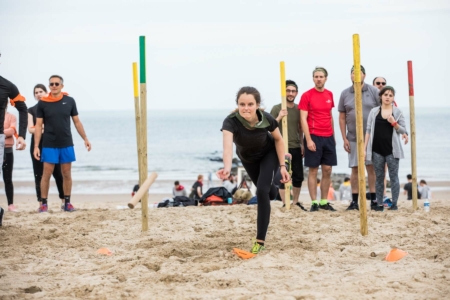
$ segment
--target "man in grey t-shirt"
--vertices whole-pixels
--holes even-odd
[[[344,144],[345,151],[348,152],[349,166],[352,169],[351,176],[352,201],[347,210],[359,210],[358,199],[359,195],[358,178],[358,159],[357,154],[356,131],[355,93],[353,84],[352,86],[344,90],[341,94],[338,106],[339,116],[339,124]],[[363,123],[363,133],[365,132],[369,113],[375,107],[380,105],[379,96],[379,90],[375,87],[364,83],[365,75],[365,69],[361,65],[362,95]],[[366,166],[368,177],[370,195],[371,205],[376,205],[375,182],[375,172],[371,162],[366,160]],[[354,69],[352,66],[351,73],[351,80],[354,84]]]

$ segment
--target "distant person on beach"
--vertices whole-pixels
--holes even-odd
[[[338,200],[337,199],[336,192],[334,188],[332,183],[330,183],[329,191],[328,192],[327,196],[327,200],[332,201]]]
[[[223,187],[225,187],[230,194],[233,195],[237,188],[237,184],[235,180],[235,177],[233,173],[231,173],[229,177],[227,179],[223,180]]]
[[[72,186],[71,168],[72,164],[76,159],[73,144],[74,146],[71,132],[71,117],[77,131],[83,140],[87,150],[91,151],[91,144],[86,135],[82,124],[79,118],[76,104],[74,99],[62,93],[62,89],[64,86],[64,81],[62,77],[58,75],[52,75],[49,80],[50,94],[46,97],[42,97],[37,105],[36,114],[36,122],[34,135],[35,139],[34,152],[34,157],[43,162],[43,173],[41,181],[41,206],[38,212],[48,212],[48,206],[47,199],[48,195],[50,178],[54,170],[56,164],[61,164],[61,168],[63,179],[64,201],[64,211],[73,212],[75,209],[70,201]],[[42,147],[42,153],[39,147],[41,136],[43,140]],[[45,134],[42,136],[42,130],[45,122]]]
[[[194,199],[196,204],[197,206],[199,201],[203,195],[202,189],[203,185],[203,175],[198,175],[197,181],[194,183],[191,189],[191,191],[190,198]]]
[[[18,134],[16,133],[17,124],[16,117],[8,112],[7,111],[5,115],[4,126],[5,143],[4,150],[4,156],[2,168],[4,185],[8,206],[8,211],[14,212],[18,211],[14,204],[14,188],[12,180],[13,169],[14,165],[14,156],[13,147],[15,142],[13,137]]]
[[[231,172],[233,152],[233,141],[236,146],[236,154],[240,159],[248,175],[256,186],[256,196],[258,200],[257,215],[257,232],[256,239],[251,250],[252,253],[256,254],[265,249],[264,245],[270,220],[271,207],[270,200],[276,197],[278,190],[274,183],[274,176],[279,172],[282,178],[280,182],[285,183],[290,180],[289,175],[284,164],[286,151],[285,153],[283,140],[276,121],[269,113],[260,110],[261,98],[260,94],[256,88],[247,86],[240,89],[237,94],[236,101],[238,108],[227,117],[225,119],[222,126],[223,138],[223,156],[224,168],[217,171],[217,176],[223,180],[229,177]]]
[[[282,120],[285,116],[287,118],[288,132],[288,151],[292,157],[291,163],[292,175],[293,205],[305,210],[299,201],[302,183],[304,179],[303,170],[303,152],[302,150],[303,134],[300,121],[300,114],[298,110],[298,105],[294,101],[298,94],[298,86],[293,80],[286,80],[286,103],[287,109],[281,109],[281,103],[274,106],[271,111],[271,115],[275,118],[279,125],[280,132],[282,133]],[[285,189],[284,184],[280,184],[279,193],[283,203],[285,203]]]
[[[25,103],[25,99],[20,93],[17,87],[11,82],[1,76],[0,77],[0,161],[3,162],[4,158],[5,142],[4,125],[6,109],[9,100],[10,104],[15,107],[18,111],[19,115],[19,121],[18,136],[16,142],[16,150],[23,150],[26,148],[25,137],[26,139],[27,116],[27,107]],[[2,222],[4,214],[4,209],[0,206],[0,226],[2,226]]]
[[[395,94],[394,88],[386,85],[379,93],[381,100],[381,105],[372,109],[368,117],[365,140],[366,160],[372,161],[376,175],[376,196],[377,202],[376,211],[384,211],[383,199],[385,168],[387,162],[391,185],[392,201],[392,205],[389,210],[398,210],[397,204],[400,190],[400,185],[398,176],[399,166],[399,160],[405,157],[404,155],[401,143],[401,134],[406,133],[405,120],[400,109],[393,105]]]
[[[386,79],[383,77],[375,77],[373,81],[373,86],[377,88],[381,91],[381,90],[387,83]],[[384,186],[383,199],[388,199],[387,194],[386,188],[387,186],[387,180],[385,175],[384,182]],[[408,142],[409,138],[407,133],[406,133],[402,135],[402,139],[404,140],[405,146]],[[387,163],[385,166],[385,173],[386,175],[387,170]],[[394,100],[394,105],[397,106],[397,104]]]
[[[175,181],[174,183],[174,187],[173,188],[172,193],[174,197],[179,196],[187,196],[187,193],[185,187],[181,185],[179,181]]]
[[[354,66],[351,69],[351,78],[352,85],[344,90],[341,94],[338,107],[339,115],[339,125],[344,145],[344,149],[348,154],[348,167],[351,168],[351,177],[350,175],[352,194],[352,201],[346,210],[359,210],[358,197],[359,199],[358,164],[357,134],[356,136],[357,127],[355,103],[355,90],[354,85],[355,75]],[[376,88],[364,82],[366,75],[365,68],[361,65],[362,108],[363,122],[363,135],[365,134],[368,116],[371,110],[379,105],[379,90]],[[370,194],[371,205],[371,210],[377,206],[375,188],[375,171],[371,161],[366,160],[365,165],[367,172],[368,182]]]
[[[39,203],[39,209],[41,206],[41,182],[43,171],[43,162],[35,158],[33,152],[34,152],[35,140],[34,134],[35,132],[36,118],[37,104],[36,104],[28,109],[28,130],[31,135],[30,152],[31,157],[32,161],[35,184],[36,196]],[[61,201],[61,209],[64,209],[64,198],[63,181],[63,177],[61,172],[61,168],[60,164],[55,164],[53,174],[58,191],[59,197]],[[47,97],[48,95],[46,87],[42,84],[38,84],[34,87],[33,91],[36,101],[40,101],[42,97]],[[42,151],[42,143],[43,139],[41,139],[39,146],[40,151]]]
[[[419,184],[420,186],[420,192],[421,196],[420,199],[431,199],[431,191],[426,181],[422,179]]]
[[[307,146],[304,148],[305,166],[309,167],[308,182],[308,188],[312,203],[310,211],[315,212],[320,209],[332,211],[336,211],[328,202],[326,198],[331,180],[332,167],[337,165],[336,146],[336,142],[334,134],[334,127],[332,113],[332,109],[334,106],[334,101],[332,92],[324,88],[328,77],[328,73],[326,69],[321,67],[316,67],[312,74],[315,87],[302,94],[298,109],[300,110],[301,124],[305,138],[303,144]],[[321,197],[317,199],[316,186],[316,182],[319,166],[321,166],[322,173],[321,188]]]
[[[344,181],[340,186],[339,189],[339,195],[340,195],[339,199],[342,201],[351,201],[352,199],[352,192],[350,178],[345,176]]]
[[[404,186],[404,195],[407,195],[407,200],[412,200],[412,176],[413,175],[409,174],[407,176],[407,182]],[[418,199],[421,199],[421,194],[418,186],[417,191],[418,195],[417,196]]]

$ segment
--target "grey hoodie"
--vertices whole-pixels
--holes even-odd
[[[402,159],[404,158],[404,154],[401,143],[401,134],[407,133],[405,120],[402,113],[400,109],[393,105],[393,116],[399,126],[399,128],[393,132],[392,139],[393,154],[394,158]],[[367,123],[366,132],[370,135],[369,138],[366,150],[366,160],[372,161],[372,147],[375,125],[376,117],[380,110],[380,106],[379,106],[372,109],[369,115]]]

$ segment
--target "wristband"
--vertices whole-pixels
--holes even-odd
[[[394,127],[399,123],[395,122],[390,124],[393,126]]]
[[[280,168],[283,166],[286,168],[286,166],[285,165],[280,165]]]

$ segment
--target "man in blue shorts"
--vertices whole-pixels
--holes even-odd
[[[71,169],[71,164],[76,160],[71,132],[71,117],[79,134],[84,141],[85,146],[90,152],[91,145],[86,135],[82,124],[79,118],[75,100],[62,92],[63,84],[63,78],[58,75],[52,75],[49,80],[50,94],[46,97],[42,98],[38,103],[35,130],[35,142],[34,155],[36,159],[41,160],[44,164],[43,173],[41,183],[41,205],[39,212],[48,212],[47,199],[48,195],[50,178],[54,170],[55,164],[61,164],[61,169],[63,177],[64,201],[65,199],[63,210],[70,212],[75,210],[73,206],[70,202],[70,198],[72,186]],[[45,123],[45,134],[43,137],[43,147],[41,154],[38,146],[42,135],[42,127]]]

